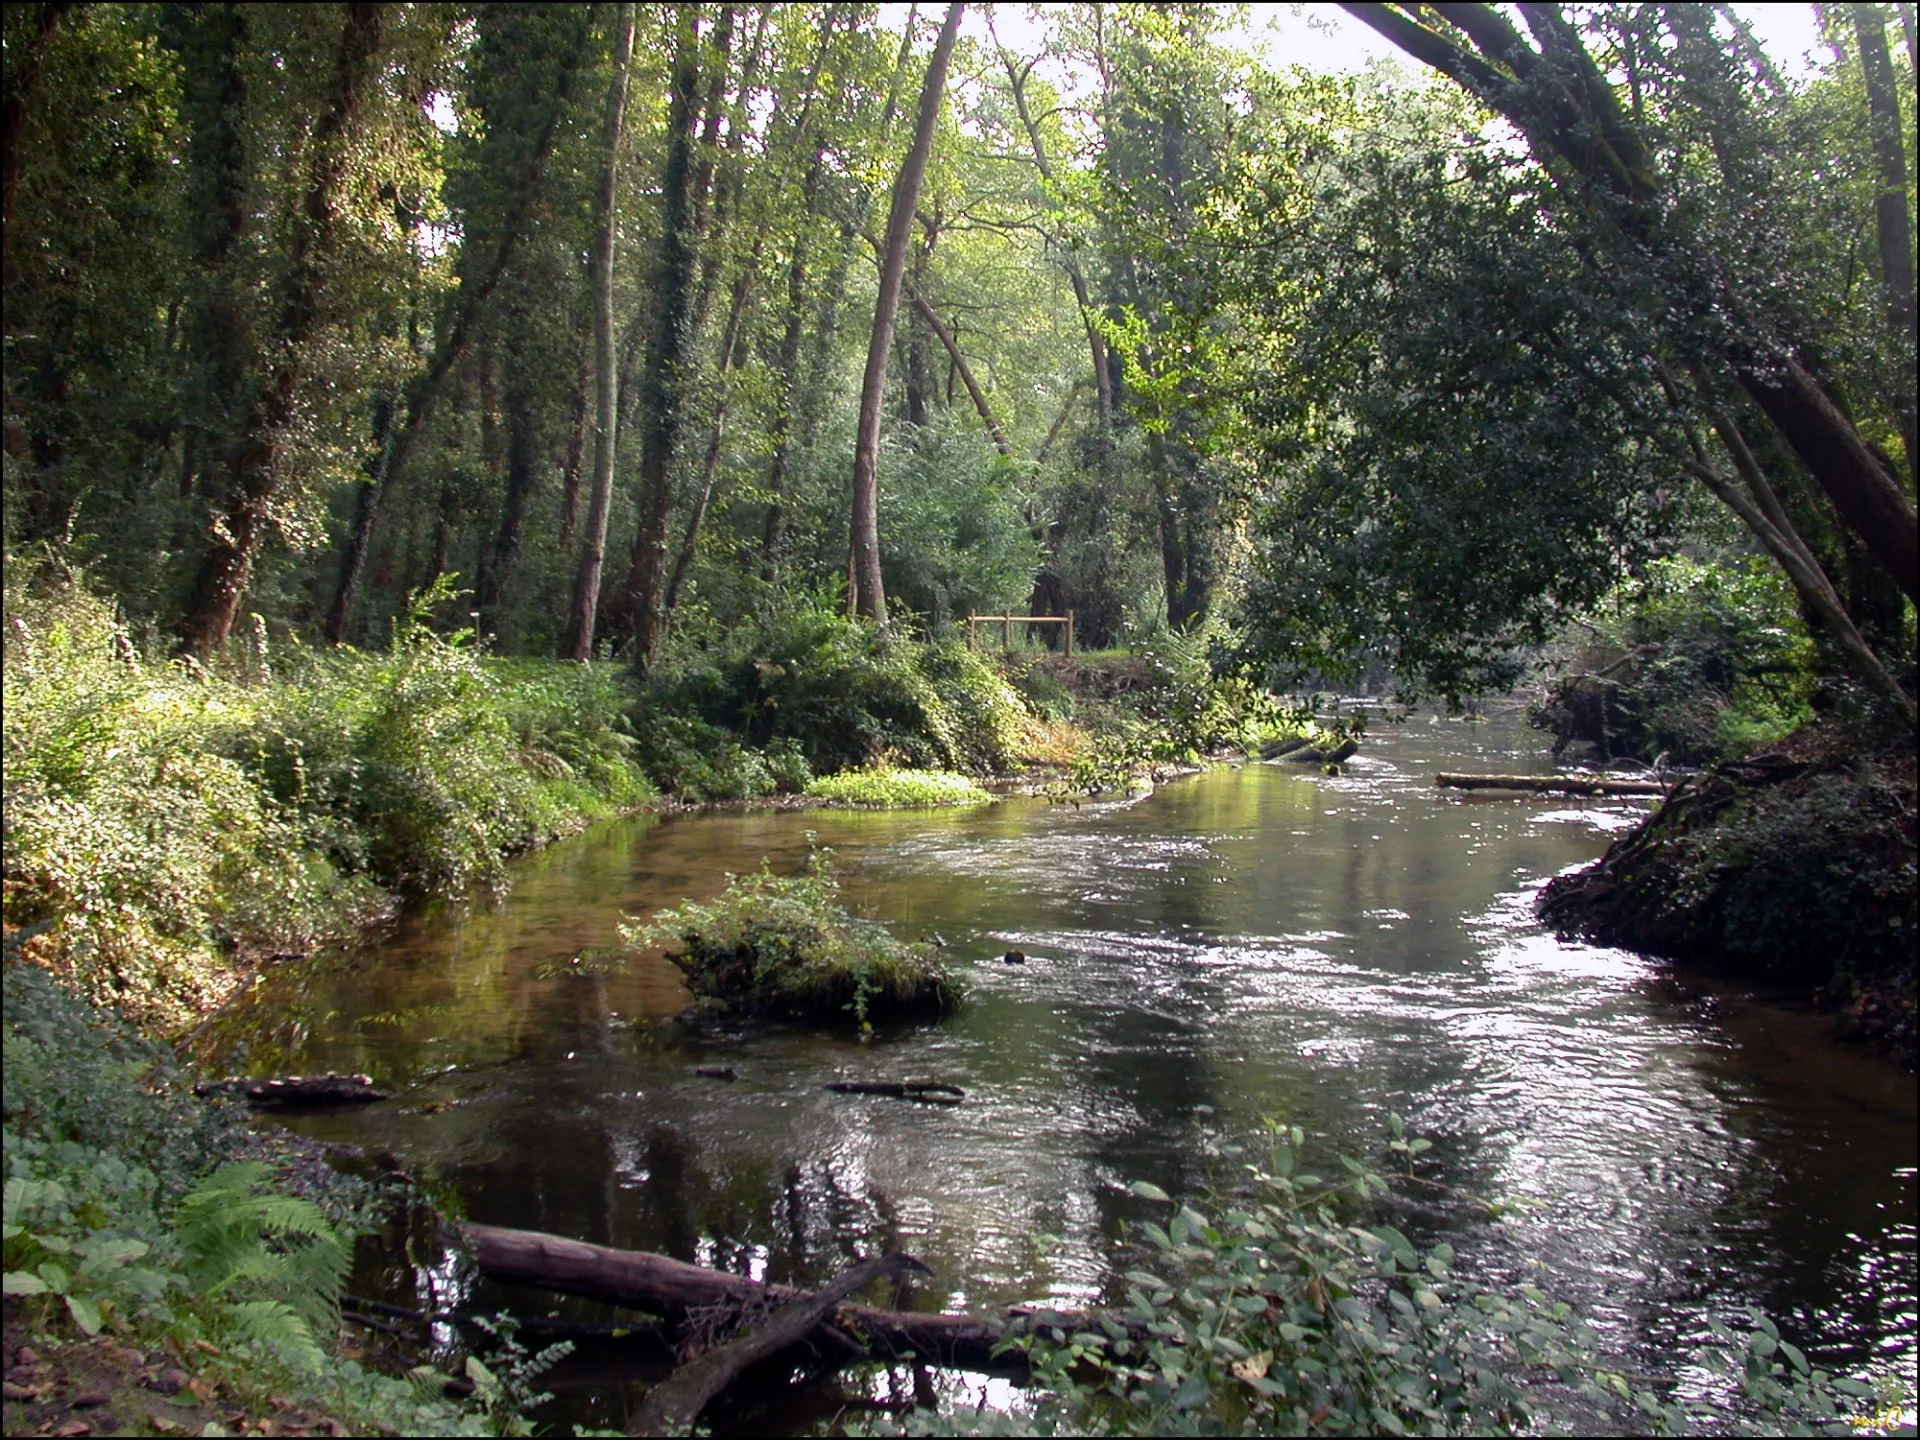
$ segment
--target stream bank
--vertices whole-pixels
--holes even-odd
[[[1911,741],[1878,755],[1860,756],[1819,732],[1805,732],[1793,741],[1717,767],[1680,788],[1645,822],[1616,840],[1596,865],[1549,881],[1537,903],[1540,916],[1559,933],[1673,959],[1718,976],[1796,991],[1844,1015],[1847,1037],[1883,1048],[1912,1070],[1915,1058],[1915,940],[1920,931],[1916,897],[1915,760]]]

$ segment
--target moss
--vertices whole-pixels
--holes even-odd
[[[726,892],[709,904],[690,902],[658,914],[647,925],[622,926],[622,937],[633,950],[674,943],[682,947],[673,957],[693,992],[743,1012],[822,1023],[851,1021],[867,1032],[877,1019],[936,1014],[954,1007],[959,993],[933,946],[900,942],[878,924],[855,916],[840,904],[829,851],[816,851],[804,876],[780,878],[764,867],[756,874],[730,877]]]

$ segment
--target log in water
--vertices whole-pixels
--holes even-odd
[[[1536,793],[1613,796],[1665,796],[1675,788],[1678,782],[1613,780],[1571,776],[1478,775],[1442,773],[1435,775],[1435,785],[1448,788],[1509,790]]]
[[[482,1274],[498,1282],[541,1288],[676,1318],[700,1306],[769,1302],[779,1307],[806,1298],[806,1292],[760,1282],[646,1252],[616,1250],[542,1233],[465,1222],[457,1227]],[[1018,1376],[1026,1372],[1024,1351],[999,1352],[1003,1339],[1040,1323],[1077,1330],[1086,1318],[1080,1315],[1014,1307],[997,1319],[891,1311],[840,1303],[814,1329],[829,1325],[842,1336],[859,1336],[867,1358],[890,1360],[909,1354],[932,1366]]]

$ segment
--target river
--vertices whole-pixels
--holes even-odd
[[[517,862],[506,900],[431,907],[360,949],[274,970],[212,1035],[210,1059],[264,1073],[366,1070],[398,1094],[382,1105],[288,1122],[311,1137],[386,1149],[471,1218],[674,1255],[776,1281],[817,1282],[882,1243],[910,1249],[936,1272],[916,1303],[955,1311],[1035,1298],[1077,1305],[1110,1298],[1125,1222],[1144,1213],[1125,1185],[1142,1178],[1176,1194],[1232,1181],[1210,1157],[1210,1133],[1245,1133],[1267,1116],[1305,1127],[1322,1157],[1373,1150],[1392,1111],[1430,1140],[1433,1178],[1510,1204],[1499,1220],[1448,1211],[1415,1218],[1485,1280],[1531,1275],[1593,1319],[1624,1364],[1669,1373],[1714,1316],[1760,1303],[1831,1364],[1912,1363],[1915,1313],[1915,1096],[1910,1076],[1830,1041],[1830,1021],[1695,981],[1677,987],[1644,957],[1552,939],[1530,914],[1539,884],[1596,856],[1642,803],[1475,797],[1434,789],[1435,770],[1548,771],[1544,742],[1510,715],[1477,722],[1423,716],[1375,731],[1339,777],[1276,763],[1217,769],[1130,800],[1069,804],[1024,797],[965,812],[734,812],[616,821]],[[672,1020],[689,1000],[669,962],[642,956],[614,974],[553,974],[616,948],[618,919],[720,891],[730,870],[799,870],[813,842],[831,847],[850,901],[909,938],[938,934],[969,983],[967,1004],[949,1019],[873,1038],[774,1028],[695,1038]],[[944,1109],[823,1092],[826,1080],[908,1078],[961,1085],[966,1103]],[[617,1427],[629,1395],[602,1379],[540,1415]],[[413,1279],[447,1301],[443,1269],[424,1264]],[[731,1067],[734,1082],[696,1076],[695,1065]]]

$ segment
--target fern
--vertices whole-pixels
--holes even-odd
[[[271,1172],[267,1164],[256,1161],[225,1165],[202,1181],[182,1200],[174,1225],[187,1276],[208,1298],[232,1298],[226,1314],[240,1336],[270,1344],[306,1369],[316,1368],[323,1358],[316,1334],[332,1327],[349,1257],[347,1246],[315,1204],[299,1197],[257,1192]]]

